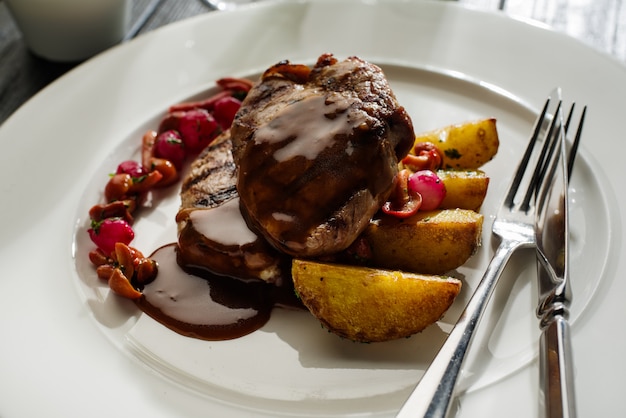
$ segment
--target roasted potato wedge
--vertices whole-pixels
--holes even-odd
[[[489,183],[489,179],[483,171],[477,170],[438,170],[437,175],[444,183],[446,190],[446,195],[439,209],[452,209],[457,208],[478,211],[482,205],[487,193]]]
[[[416,135],[416,144],[422,142],[431,142],[437,146],[442,153],[442,169],[477,169],[489,161],[496,155],[499,145],[499,139],[494,118],[489,118],[476,121],[466,122],[445,127],[421,134]]]
[[[483,219],[483,215],[470,210],[453,209],[423,212],[419,212],[412,217],[401,219],[385,215],[373,219],[365,230],[363,236],[370,245],[372,256],[371,265],[387,269],[395,269],[426,274],[443,274],[460,266],[474,253],[480,244]]]
[[[303,303],[318,320],[330,331],[348,339],[361,342],[378,342],[407,337],[421,331],[438,320],[450,306],[461,289],[461,282],[455,278],[421,275],[401,272],[300,260],[296,259],[292,264],[292,273],[295,289]]]

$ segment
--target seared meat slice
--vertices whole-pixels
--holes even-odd
[[[184,179],[181,191],[181,207],[176,217],[178,228],[178,262],[184,267],[201,267],[220,275],[225,275],[242,279],[259,279],[279,285],[289,270],[289,261],[285,255],[279,253],[262,238],[248,228],[239,210],[239,200],[236,189],[236,170],[232,155],[232,145],[229,132],[227,131],[209,145],[192,164],[190,174]]]
[[[243,102],[232,126],[233,153],[239,169],[237,185],[243,215],[253,229],[257,230],[276,248],[292,256],[309,257],[332,254],[347,248],[366,227],[370,219],[390,194],[399,159],[407,154],[414,141],[413,125],[404,108],[399,105],[381,69],[356,57],[339,62],[331,54],[321,55],[313,69],[283,61],[268,69]]]

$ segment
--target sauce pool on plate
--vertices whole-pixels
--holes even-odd
[[[137,306],[144,312],[165,326],[182,335],[205,340],[224,340],[237,338],[248,334],[262,327],[269,320],[273,307],[302,308],[291,284],[280,287],[259,281],[245,281],[225,276],[216,275],[205,269],[182,267],[177,262],[177,244],[172,243],[158,249],[149,257],[159,264],[159,272],[155,280],[145,286],[142,292],[143,296],[136,301]]]

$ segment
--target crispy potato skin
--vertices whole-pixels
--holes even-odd
[[[451,209],[458,208],[479,211],[486,196],[489,183],[489,179],[483,171],[477,170],[439,170],[437,174],[444,184],[447,192],[445,197],[439,208],[442,209]]]
[[[364,233],[365,237],[371,248],[372,256],[371,265],[387,269],[395,269],[426,274],[443,274],[464,264],[480,245],[483,220],[483,215],[470,210],[454,209],[423,212],[419,212],[414,216],[404,219],[383,215],[372,220]]]
[[[442,153],[442,169],[477,169],[492,159],[497,153],[499,146],[499,140],[495,117],[476,121],[464,122],[459,124],[451,125],[421,134],[416,135],[416,144],[422,142],[431,142],[437,146]]]
[[[422,275],[361,267],[322,263],[297,259],[292,262],[292,273],[295,289],[304,304],[317,319],[332,332],[347,339],[360,342],[379,342],[403,338],[419,332],[438,320],[450,306],[461,289],[461,282],[455,278]]]

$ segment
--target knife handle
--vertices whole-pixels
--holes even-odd
[[[540,380],[545,402],[545,418],[576,418],[576,413],[571,343],[570,330],[567,320],[562,315],[556,315],[543,330],[540,342]]]

